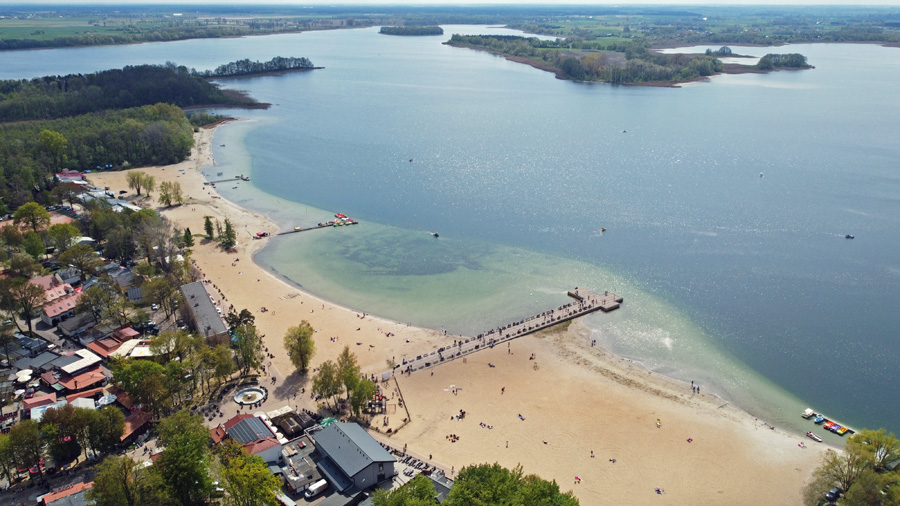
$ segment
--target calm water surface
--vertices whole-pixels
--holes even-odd
[[[340,211],[363,221],[361,226],[278,237],[257,259],[306,289],[350,307],[450,332],[472,334],[565,301],[564,290],[579,285],[621,293],[627,301],[620,311],[586,318],[598,342],[659,372],[709,385],[709,389],[775,423],[805,427],[796,415],[808,405],[853,425],[897,429],[894,388],[898,354],[900,252],[900,102],[894,90],[900,79],[900,50],[868,45],[806,45],[770,50],[806,54],[816,70],[714,77],[711,82],[670,89],[581,84],[556,80],[552,75],[486,54],[440,45],[453,33],[511,33],[497,28],[445,27],[446,37],[383,37],[374,29],[112,47],[0,53],[0,77],[17,78],[170,61],[201,69],[242,58],[266,60],[276,55],[308,57],[324,70],[223,81],[275,106],[268,111],[240,112],[247,119],[217,131],[215,172],[252,174],[252,183],[222,190],[231,199],[272,216],[282,227],[315,224]],[[761,56],[764,48],[741,48],[736,52]]]

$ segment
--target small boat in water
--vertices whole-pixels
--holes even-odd
[[[440,235],[436,232],[432,232],[431,235],[436,238],[440,237],[438,236]]]
[[[846,234],[845,237],[845,239],[854,239],[855,237],[855,236],[850,234]]]
[[[801,417],[805,419],[809,419],[816,415],[815,414],[813,410],[809,408],[807,408],[801,415]]]
[[[807,432],[806,434],[809,438],[814,440],[818,442],[822,442],[823,440],[822,438],[814,433],[810,432]]]
[[[825,420],[824,416],[820,414],[817,414],[815,419],[814,422],[814,423],[818,424],[822,424]]]

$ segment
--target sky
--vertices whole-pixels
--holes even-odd
[[[234,1],[217,0],[13,0],[8,3],[44,5],[78,4],[133,5],[149,4],[206,5],[330,5],[356,5],[363,6],[390,5],[409,6],[432,5],[517,5],[525,4],[532,5],[604,5],[627,6],[652,5],[777,5],[786,6],[809,5],[841,5],[858,6],[871,5],[900,7],[900,0],[715,0],[711,1],[685,0],[566,0],[562,1],[544,0],[364,0],[241,0]]]

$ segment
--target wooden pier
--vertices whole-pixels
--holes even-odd
[[[344,225],[334,227],[334,225],[320,224],[313,226],[304,228],[302,227],[296,227],[292,230],[281,232],[275,235],[284,235],[321,229],[323,228],[339,228],[352,225],[357,225],[359,222],[355,220],[352,220],[348,222],[344,222]]]
[[[426,368],[473,353],[482,349],[491,348],[498,344],[539,331],[570,320],[598,311],[608,312],[619,308],[623,301],[622,297],[607,291],[601,294],[579,287],[566,292],[574,301],[527,318],[491,329],[474,337],[460,337],[451,345],[404,360],[394,368],[402,373],[407,373]],[[388,371],[381,376],[389,377],[392,371]]]

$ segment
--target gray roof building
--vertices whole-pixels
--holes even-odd
[[[198,334],[205,336],[207,340],[213,344],[219,344],[227,342],[228,330],[220,315],[216,309],[202,282],[198,281],[180,286],[180,290],[184,300],[182,314]]]
[[[393,477],[396,459],[361,427],[357,424],[337,422],[312,435],[323,458],[319,463],[319,469],[337,490],[342,492],[354,485],[361,491],[375,486],[380,482]]]

